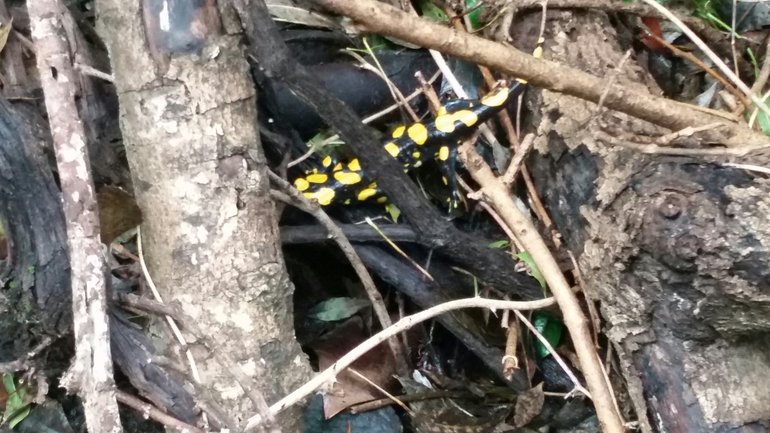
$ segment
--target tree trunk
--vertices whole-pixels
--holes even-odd
[[[542,196],[568,248],[578,256],[589,297],[601,304],[606,334],[620,355],[621,367],[644,432],[765,432],[770,431],[770,341],[765,337],[770,327],[770,272],[767,267],[770,245],[770,224],[766,221],[770,202],[770,182],[703,159],[645,154],[599,140],[602,134],[630,136],[658,136],[669,132],[622,114],[604,109],[597,111],[597,105],[550,91],[542,91],[533,116],[538,133],[534,151],[528,161]],[[558,12],[547,24],[545,56],[610,80],[623,57],[618,37],[605,13]],[[641,82],[651,81],[631,59],[615,77],[619,85],[639,88]],[[529,31],[521,25],[518,32]]]
[[[181,301],[184,311],[206,330],[256,383],[270,404],[303,383],[311,372],[293,334],[292,287],[284,266],[274,205],[269,196],[267,169],[257,130],[255,91],[237,34],[217,35],[219,17],[193,15],[187,35],[202,44],[197,51],[169,36],[176,30],[174,3],[170,12],[172,30],[159,36],[153,30],[161,13],[148,0],[140,10],[140,2],[100,0],[98,28],[110,51],[120,104],[121,127],[139,206],[143,213],[142,237],[148,268],[166,302]],[[256,412],[240,388],[223,366],[192,346],[204,385],[214,389],[218,402],[241,422]],[[278,417],[284,431],[300,431],[298,407]],[[207,24],[212,30],[205,43],[194,39]]]

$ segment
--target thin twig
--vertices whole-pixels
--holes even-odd
[[[352,51],[346,51],[347,54],[353,57],[361,63],[360,67],[373,73],[383,80],[390,91],[393,99],[403,107],[414,121],[420,119],[408,103],[406,103],[406,99],[403,94],[387,75],[385,73],[376,57],[372,54],[370,49],[370,54],[375,62],[376,66],[369,64],[359,53]],[[369,48],[365,38],[364,37],[364,43],[368,50]]]
[[[504,222],[493,208],[485,201],[483,193],[481,190],[475,191],[459,176],[457,178],[458,183],[466,192],[469,199],[477,200],[477,204],[483,209],[495,220],[498,225],[506,234],[511,242],[515,247],[517,251],[523,251],[523,247],[514,234]]]
[[[608,134],[601,131],[596,131],[595,134],[597,139],[613,145],[618,145],[647,154],[678,156],[744,156],[752,152],[764,150],[770,148],[770,144],[732,148],[697,149],[683,148],[677,148],[665,146],[660,146],[656,144],[642,144],[620,139],[613,137]]]
[[[730,31],[730,41],[732,54],[733,58],[734,68],[734,72],[736,76],[739,74],[738,65],[738,58],[735,43],[737,11],[737,0],[732,0],[732,23]]]
[[[396,404],[403,408],[410,416],[415,416],[415,413],[407,406],[396,397],[380,386],[359,372],[352,368],[348,368],[347,371],[354,375],[358,377],[365,382],[376,389],[390,399]]]
[[[586,287],[577,261],[574,255],[571,251],[567,250],[569,256],[573,265],[573,275],[578,287],[583,294],[588,308],[591,321],[594,340],[597,349],[599,349],[599,332],[601,328],[601,321],[594,301],[586,291]]]
[[[412,394],[397,396],[397,400],[404,403],[434,399],[449,398],[457,399],[460,398],[472,398],[476,396],[467,391],[456,391],[442,390],[440,391],[429,391]],[[351,406],[349,409],[352,414],[361,413],[378,409],[395,404],[397,402],[389,398],[385,398]]]
[[[749,128],[753,128],[759,112],[759,109],[755,107],[752,111],[749,119],[748,126]],[[763,95],[761,100],[764,102],[770,97],[770,90]]]
[[[74,68],[80,71],[87,75],[93,76],[109,82],[114,84],[115,79],[112,74],[105,73],[94,68],[90,66],[75,62]]]
[[[767,174],[770,174],[770,168],[760,166],[743,164],[731,163],[723,163],[722,166],[730,167],[735,168]]]
[[[379,226],[377,226],[371,218],[367,217],[365,220],[366,223],[380,234],[381,238],[385,240],[387,244],[408,261],[421,273],[432,282],[434,279],[426,269],[421,266],[417,263],[410,257],[399,247],[389,238],[382,232]]]
[[[503,323],[509,323],[506,331],[507,335],[505,351],[505,354],[502,360],[503,368],[503,373],[508,380],[511,380],[515,372],[519,368],[519,364],[516,352],[517,353],[519,328],[516,319],[510,319],[503,317]]]
[[[757,78],[752,86],[752,91],[756,93],[761,93],[765,85],[770,77],[770,39],[769,37],[766,46],[765,57],[763,63]]]
[[[633,49],[628,49],[625,53],[618,64],[614,69],[610,76],[605,89],[602,93],[596,106],[595,113],[600,113],[605,99],[621,72],[625,64],[633,53]],[[653,32],[648,32],[651,34]]]
[[[529,134],[525,136],[510,163],[505,173],[502,178],[503,183],[510,188],[523,165],[525,159],[534,144],[535,138],[535,134]]]
[[[270,407],[271,413],[276,414],[295,404],[328,382],[334,380],[336,376],[363,355],[386,340],[413,327],[418,324],[450,311],[466,308],[486,308],[494,310],[502,309],[527,310],[542,309],[554,304],[555,300],[551,298],[535,301],[520,302],[512,301],[504,301],[479,298],[471,298],[446,302],[410,316],[404,317],[390,327],[381,331],[365,341],[338,360],[335,364],[318,374],[308,382]],[[258,414],[250,418],[245,429],[246,433],[253,430],[262,423],[262,419]]]
[[[195,359],[185,339],[175,321],[172,317],[166,316],[165,318],[174,336],[184,351],[190,368],[191,375],[194,381],[198,383],[202,383]],[[143,253],[143,239],[140,226],[137,226],[137,252],[140,266],[146,282],[154,298],[158,302],[163,303],[162,298],[147,267]],[[205,412],[203,416],[205,423],[207,421]]]
[[[45,336],[40,343],[22,357],[13,361],[0,363],[0,374],[9,373],[28,369],[30,365],[30,360],[35,357],[44,349],[52,343],[52,338]]]
[[[116,394],[117,401],[139,412],[145,418],[149,418],[165,426],[184,433],[204,433],[204,431],[169,415],[156,407],[133,396],[122,391],[118,390]]]

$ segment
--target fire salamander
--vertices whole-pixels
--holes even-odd
[[[471,134],[475,128],[489,120],[500,111],[510,101],[522,94],[527,84],[525,80],[517,79],[507,86],[498,87],[479,100],[452,100],[442,107],[433,121],[425,123],[418,122],[408,126],[399,126],[381,143],[386,151],[403,165],[406,173],[431,159],[437,159],[443,178],[443,182],[450,187],[449,208],[457,208],[459,203],[459,194],[456,178],[457,141]],[[312,170],[294,181],[294,185],[307,198],[317,200],[320,205],[345,204],[374,200],[379,203],[385,203],[387,199],[374,181],[363,171],[357,157],[346,163],[338,162],[335,157],[327,156],[322,161],[321,166]],[[539,38],[534,57],[541,57],[543,39]]]

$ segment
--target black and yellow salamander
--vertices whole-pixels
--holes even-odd
[[[449,208],[457,208],[459,201],[459,192],[457,188],[455,172],[456,166],[457,142],[471,134],[475,128],[489,120],[500,111],[510,101],[522,94],[527,85],[526,81],[517,79],[507,86],[500,86],[479,100],[452,100],[440,108],[435,119],[426,123],[419,122],[408,126],[399,126],[382,143],[385,150],[402,164],[407,172],[431,159],[437,159],[443,176],[443,180],[450,188]],[[346,163],[338,162],[333,156],[326,156],[319,167],[294,180],[294,185],[307,198],[317,200],[320,205],[347,204],[375,200],[379,203],[385,203],[386,199],[376,183],[363,171],[357,158],[353,159]],[[535,57],[540,57],[542,42],[542,37],[535,52]]]

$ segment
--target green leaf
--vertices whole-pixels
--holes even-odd
[[[420,1],[419,7],[423,17],[431,20],[440,22],[444,23],[448,22],[448,18],[445,12],[431,2],[427,0]]]
[[[508,248],[510,244],[510,240],[498,240],[500,241],[495,241],[489,244],[488,243],[488,247],[493,248],[500,248],[498,249]]]
[[[760,127],[762,131],[765,135],[770,135],[770,119],[765,112],[760,110],[757,114],[757,122]]]
[[[398,222],[399,216],[400,218],[401,213],[400,209],[396,206],[394,204],[388,203],[385,207],[393,222]]]
[[[470,20],[471,26],[475,31],[481,27],[481,15],[483,10],[483,6],[476,7],[478,4],[482,2],[482,0],[466,0],[466,10],[474,9],[468,14]]]
[[[33,266],[29,266],[28,269],[29,272],[34,274],[35,270],[35,267]]]
[[[10,429],[12,429],[26,418],[29,414],[31,410],[31,405],[26,405],[20,410],[10,415],[8,421],[8,425]]]
[[[533,314],[533,325],[543,336],[554,349],[558,346],[563,330],[563,326],[562,322],[551,315],[547,313],[538,311]],[[549,355],[550,351],[537,338],[536,343],[536,348],[538,355],[542,358]]]
[[[522,251],[515,256],[527,264],[533,277],[537,279],[544,291],[544,298],[546,295],[546,291],[547,285],[546,281],[533,259],[531,255],[527,251]]]
[[[309,311],[308,317],[325,322],[330,322],[344,320],[354,315],[360,311],[371,306],[371,303],[367,300],[343,297],[329,299],[318,304]]]
[[[14,379],[13,373],[5,373],[2,378],[3,385],[8,395],[3,420],[8,422],[10,428],[12,429],[28,415],[30,411],[30,405],[24,402],[28,387],[24,386],[17,388]]]

